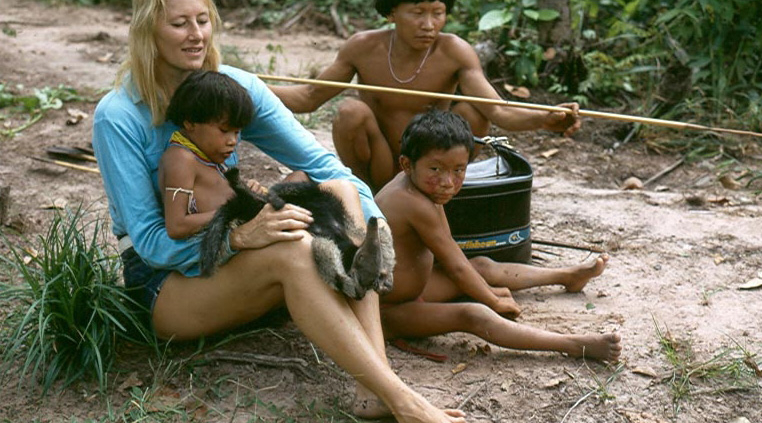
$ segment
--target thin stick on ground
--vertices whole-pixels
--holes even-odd
[[[685,158],[681,158],[673,164],[654,175],[643,183],[643,186],[647,186],[652,183],[660,179],[677,168],[684,163]]]
[[[62,161],[43,158],[39,157],[31,156],[31,159],[43,162],[60,166],[88,172],[95,173],[100,173],[99,168],[93,168],[74,164]]]
[[[583,246],[572,244],[553,241],[544,240],[532,238],[530,242],[537,244],[552,246],[564,248],[574,249],[584,251],[588,251],[596,253],[604,253],[604,250],[596,247],[590,246]]]

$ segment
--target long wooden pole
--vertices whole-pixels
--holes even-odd
[[[572,113],[571,109],[562,107],[478,97],[397,88],[323,80],[271,75],[257,74],[259,78],[266,80],[317,85],[346,89],[353,89],[398,94],[417,96],[465,102],[489,104],[555,112]],[[762,137],[762,133],[743,130],[711,127],[690,123],[668,120],[580,109],[578,115],[585,117],[599,118],[661,126],[678,129],[687,129],[719,132]]]

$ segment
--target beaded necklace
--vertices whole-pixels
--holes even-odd
[[[391,58],[395,37],[395,32],[392,30],[390,44],[388,55],[388,64],[391,75],[395,81],[401,84],[406,84],[413,81],[417,77],[425,63],[430,53],[433,46],[433,42],[429,47],[426,52],[420,64],[414,73],[411,77],[403,80],[397,77],[393,69]]]

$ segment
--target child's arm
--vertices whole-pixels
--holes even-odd
[[[166,151],[161,160],[159,168],[159,185],[163,196],[166,231],[171,239],[182,239],[187,238],[199,232],[203,227],[207,225],[214,215],[215,211],[210,211],[202,213],[188,214],[188,207],[191,193],[194,187],[195,175],[194,159],[186,154],[184,150],[176,148],[171,148]]]
[[[488,306],[499,313],[515,313],[515,302],[503,304],[503,298],[497,296],[493,290],[472,265],[452,237],[443,208],[429,203],[426,207],[414,206],[408,208],[410,215],[409,222],[427,248],[432,252],[437,263],[442,266],[446,273],[462,292],[475,300]]]

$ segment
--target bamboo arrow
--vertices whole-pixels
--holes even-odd
[[[94,173],[100,173],[99,169],[85,166],[78,165],[70,163],[64,161],[48,159],[40,157],[30,156],[31,159],[43,162],[60,166],[79,170]]]
[[[435,98],[440,99],[514,107],[547,111],[552,112],[572,113],[571,109],[563,107],[486,98],[406,89],[323,80],[271,75],[258,74],[259,79],[326,86],[345,89],[352,89]],[[580,109],[577,115],[587,117],[609,119],[629,122],[633,122],[679,129],[686,129],[730,133],[740,135],[746,135],[758,137],[762,137],[762,133],[743,130],[711,127],[690,123],[668,120]]]

